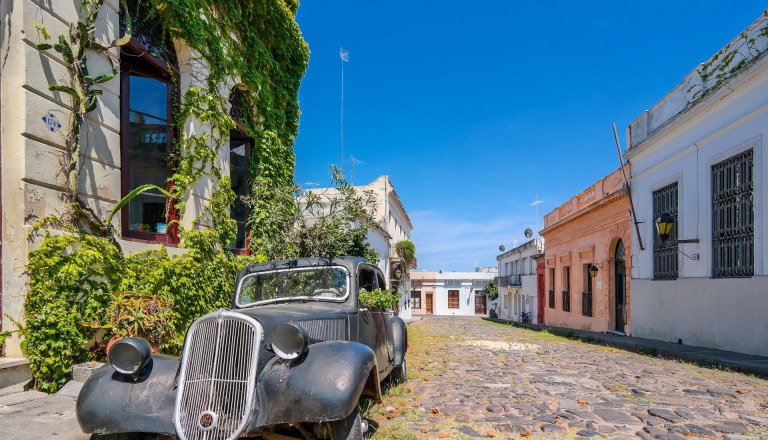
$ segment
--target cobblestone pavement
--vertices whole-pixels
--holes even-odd
[[[768,439],[768,380],[733,372],[721,371],[557,337],[546,333],[502,325],[471,317],[429,317],[409,325],[409,382],[400,386],[411,392],[403,394],[401,406],[389,406],[387,420],[381,422],[382,435],[387,424],[403,424],[420,437],[468,438],[473,437],[517,438],[642,438],[678,439],[691,438]]]

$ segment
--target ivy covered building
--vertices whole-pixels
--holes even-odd
[[[298,126],[298,88],[308,63],[308,50],[294,19],[298,2],[290,0],[265,0],[240,4],[222,0],[179,2],[171,0],[64,0],[52,2],[9,0],[0,4],[1,35],[0,130],[1,250],[0,332],[17,329],[12,320],[24,321],[25,300],[30,284],[29,253],[39,248],[49,234],[56,237],[64,232],[104,237],[125,255],[164,248],[169,256],[183,253],[185,232],[207,229],[216,230],[216,239],[236,254],[247,254],[252,244],[247,234],[250,210],[239,196],[247,196],[256,178],[276,187],[292,187],[294,159],[293,142]],[[16,333],[6,340],[3,356],[22,357]],[[103,290],[116,288],[112,281],[100,279],[97,261],[89,278]],[[62,254],[77,253],[80,245],[71,245]],[[54,281],[65,272],[58,269],[48,274]]]

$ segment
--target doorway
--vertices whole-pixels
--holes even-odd
[[[479,295],[475,295],[475,314],[485,314],[487,313],[486,304],[486,295],[484,294],[477,294]]]
[[[433,294],[431,293],[427,293],[426,296],[426,313],[431,314],[433,314]]]
[[[544,280],[544,274],[538,274],[537,277],[537,324],[544,324],[545,303]]]
[[[615,330],[624,333],[626,321],[626,283],[625,278],[626,274],[625,253],[623,242],[619,240],[616,246],[615,253],[614,268],[615,272],[615,284],[614,288],[615,294]]]

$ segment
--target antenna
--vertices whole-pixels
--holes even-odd
[[[539,229],[538,223],[539,221],[539,212],[538,205],[539,205],[544,202],[543,201],[538,199],[538,194],[536,194],[535,199],[530,205],[535,207],[536,214],[536,218],[534,226],[537,229]]]

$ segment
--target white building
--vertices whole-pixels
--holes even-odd
[[[376,199],[376,208],[375,215],[382,228],[372,228],[368,234],[368,241],[377,252],[381,259],[378,265],[387,276],[391,288],[395,287],[404,294],[400,297],[399,314],[403,319],[409,319],[412,315],[409,298],[405,293],[410,292],[410,282],[408,274],[415,262],[404,262],[396,251],[396,243],[403,241],[409,241],[413,227],[410,219],[388,175],[383,175],[367,185],[354,187],[359,191],[371,191]],[[396,274],[401,274],[399,280]]]
[[[488,309],[485,287],[489,281],[496,277],[497,273],[486,271],[464,272],[445,272],[439,271],[435,276],[433,315],[459,315],[464,316],[487,315]]]
[[[768,177],[764,144],[768,134],[768,9],[760,18],[708,61],[698,67],[676,88],[629,126],[627,158],[632,167],[632,196],[641,232],[633,235],[632,276],[632,335],[642,337],[766,356],[768,352],[768,236]],[[675,222],[670,239],[662,242],[655,230],[655,220],[662,214],[671,215]]]
[[[499,295],[499,318],[514,321],[520,321],[522,313],[527,313],[532,324],[538,322],[537,291],[537,263],[536,258],[540,258],[544,253],[544,238],[535,238],[497,256],[498,266],[498,274],[497,283]]]
[[[384,175],[366,185],[352,187],[360,194],[369,193],[373,195],[375,204],[374,217],[378,224],[368,231],[367,241],[380,257],[378,265],[388,278],[389,288],[396,288],[404,294],[400,297],[399,316],[408,319],[412,316],[409,298],[405,293],[410,291],[409,271],[415,265],[415,261],[405,263],[396,251],[396,243],[403,241],[409,241],[413,227],[410,219],[388,176]],[[310,190],[317,195],[329,198],[333,197],[338,193],[334,187],[320,190]],[[400,279],[395,275],[399,273]]]

